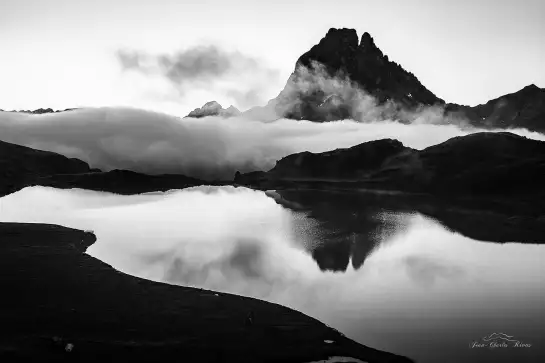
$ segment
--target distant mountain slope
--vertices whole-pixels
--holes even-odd
[[[545,132],[545,89],[540,88],[533,84],[514,93],[508,94],[489,101],[485,104],[472,107],[454,104],[450,104],[446,105],[445,112],[447,115],[463,117],[469,120],[472,125],[485,128],[524,128],[533,131]]]
[[[63,174],[86,173],[91,171],[89,165],[82,161],[77,159],[72,159],[55,153],[37,150],[30,148],[0,141],[0,195],[4,195],[19,189],[36,178],[56,174]]]

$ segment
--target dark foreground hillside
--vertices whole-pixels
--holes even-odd
[[[349,356],[368,362],[410,362],[408,359],[362,346],[344,337],[338,332],[303,314],[281,306],[254,299],[192,288],[175,286],[145,280],[124,274],[84,253],[95,240],[94,234],[53,225],[0,223],[0,327],[0,362],[22,361],[136,361],[219,362],[307,362],[333,356]],[[245,324],[250,311],[254,316],[252,324]]]

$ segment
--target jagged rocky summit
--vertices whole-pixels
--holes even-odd
[[[230,117],[239,115],[241,113],[238,109],[233,106],[231,106],[225,109],[217,102],[213,101],[208,102],[200,108],[197,108],[190,112],[186,117],[199,118],[210,116]]]
[[[358,106],[363,102],[362,97],[369,96],[373,97],[377,105],[389,102],[403,108],[413,108],[423,105],[441,105],[445,103],[420,83],[416,77],[388,58],[377,46],[369,33],[365,32],[359,40],[355,29],[337,29],[331,28],[321,41],[298,59],[294,70],[285,87],[277,98],[275,110],[282,117],[315,121],[327,121],[348,118],[358,118]]]

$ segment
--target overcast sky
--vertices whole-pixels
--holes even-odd
[[[415,74],[426,87],[446,101],[474,105],[517,90],[532,83],[545,88],[545,0],[403,0],[393,1],[336,0],[332,1],[180,0],[0,0],[0,108],[9,110],[45,107],[60,108],[87,106],[134,106],[182,115],[214,98],[225,106],[232,104],[242,109],[265,102],[278,94],[293,69],[296,59],[322,38],[330,27],[356,28],[359,35],[366,31],[374,37],[376,43],[389,58]]]

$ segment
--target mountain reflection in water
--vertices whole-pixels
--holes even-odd
[[[87,252],[124,272],[154,280],[199,287],[256,297],[291,307],[317,318],[363,344],[410,357],[419,362],[442,362],[531,361],[545,356],[539,342],[545,341],[544,317],[545,285],[545,245],[525,243],[496,243],[477,241],[467,236],[490,237],[491,242],[539,242],[540,219],[524,219],[523,226],[532,225],[531,233],[514,223],[494,229],[488,227],[505,217],[464,211],[465,219],[456,217],[463,213],[446,205],[432,204],[408,197],[355,192],[289,190],[264,192],[234,187],[196,187],[172,192],[125,196],[81,190],[61,190],[33,186],[0,199],[0,221],[53,223],[75,228],[94,231],[98,240]],[[468,348],[470,343],[495,332],[508,334],[534,345],[529,349],[494,351]],[[507,232],[501,235],[496,230],[502,228]],[[516,238],[507,241],[505,235]]]

